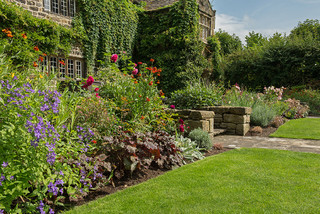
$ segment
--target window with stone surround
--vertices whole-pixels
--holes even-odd
[[[211,31],[212,31],[211,27],[212,25],[211,21],[211,17],[206,15],[202,13],[200,13],[200,21],[199,19],[200,25],[200,37],[202,40],[206,40],[207,38],[207,37],[211,36]]]
[[[50,11],[54,13],[66,16],[74,17],[76,12],[76,5],[75,0],[43,0],[44,10],[45,11]]]
[[[56,73],[59,78],[63,79],[68,77],[74,79],[81,79],[83,78],[85,73],[84,68],[85,68],[84,64],[84,60],[82,58],[70,57],[66,58],[62,57],[52,56],[49,57],[45,56],[43,61],[40,65],[42,71],[48,73]]]

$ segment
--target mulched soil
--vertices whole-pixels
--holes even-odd
[[[78,200],[71,201],[70,207],[82,205],[89,202],[105,196],[127,188],[131,186],[136,185],[163,174],[171,170],[152,168],[148,168],[150,169],[144,169],[138,172],[139,173],[134,173],[133,175],[114,182],[114,186],[110,184],[110,185],[106,186],[94,191],[90,192],[85,198]],[[215,155],[231,150],[231,149],[222,148],[221,150],[213,149],[209,151],[205,154],[205,157],[212,156],[210,155]]]
[[[278,129],[274,127],[269,126],[271,127],[262,128],[262,132],[260,133],[256,133],[253,134],[249,132],[244,136],[252,136],[265,137],[269,137],[269,135],[273,133]]]

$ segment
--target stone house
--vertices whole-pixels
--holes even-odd
[[[14,2],[18,5],[31,12],[34,17],[48,19],[66,27],[71,27],[72,19],[76,13],[76,0],[6,0],[10,2]],[[63,78],[68,77],[76,79],[80,79],[86,76],[86,69],[85,60],[80,45],[73,47],[68,57],[62,56],[57,56],[53,55],[44,57],[44,65],[49,73],[53,69],[60,72],[60,76],[63,80]],[[63,61],[65,65],[58,62]]]
[[[209,0],[197,0],[199,5],[199,11],[200,17],[199,21],[200,27],[200,37],[204,43],[208,42],[206,41],[207,37],[211,36],[214,34],[215,24],[215,17],[216,11],[212,9],[212,6]],[[146,7],[145,9],[150,11],[155,10],[172,5],[173,4],[180,0],[136,0],[132,1],[138,3],[143,1],[146,2]]]
[[[7,0],[7,1],[16,3],[18,5],[31,12],[33,16],[51,20],[59,24],[67,27],[71,27],[72,20],[76,13],[76,0]],[[86,64],[82,50],[80,45],[72,48],[71,52],[68,57],[60,56],[46,56],[44,59],[44,65],[49,72],[53,69],[60,72],[60,77],[81,78],[86,76]],[[200,16],[199,24],[201,28],[200,35],[199,35],[203,42],[206,42],[206,38],[214,34],[215,24],[215,10],[213,10],[209,0],[198,0]],[[147,3],[146,10],[154,10],[171,5],[180,0],[144,0]],[[135,3],[141,2],[142,0],[131,0]],[[60,61],[66,62],[64,65],[58,62]]]

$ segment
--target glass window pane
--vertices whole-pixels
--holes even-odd
[[[82,62],[80,61],[76,61],[76,78],[82,78]]]
[[[59,13],[59,0],[52,0],[52,1],[51,7],[52,5],[51,10],[53,13]]]
[[[64,74],[66,74],[65,63],[65,59],[61,58],[59,60],[59,67],[60,73],[60,77],[64,77],[63,78],[67,75]]]
[[[55,72],[57,71],[57,58],[55,57],[50,57],[50,71],[54,73]]]
[[[74,60],[70,59],[68,59],[68,75],[70,78],[74,78]]]
[[[68,15],[67,11],[68,13],[67,8],[67,0],[60,0],[60,4],[61,8],[60,6],[61,10],[60,10],[62,15],[67,16]]]

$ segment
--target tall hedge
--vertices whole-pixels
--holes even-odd
[[[315,80],[319,80],[320,76],[320,43],[311,38],[308,39],[295,37],[297,38],[286,38],[276,41],[269,42],[263,46],[245,49],[229,55],[225,61],[227,63],[225,67],[225,77],[232,84],[238,83],[252,89],[261,90],[265,86],[271,86],[271,85],[279,87],[284,86],[293,86],[305,84]]]
[[[199,18],[198,5],[196,0],[180,0],[171,6],[154,11],[148,11],[139,13],[139,20],[138,33],[135,45],[134,57],[136,61],[148,61],[152,58],[155,59],[155,65],[162,68],[160,87],[167,93],[176,90],[185,86],[186,79],[187,80],[200,77],[206,64],[206,60],[202,54],[203,48],[203,44],[200,40],[199,35]]]

